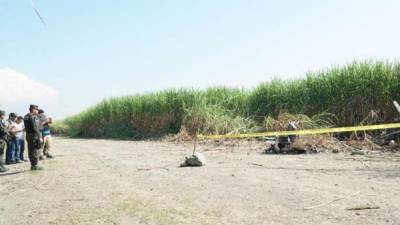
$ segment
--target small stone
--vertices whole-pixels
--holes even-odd
[[[193,167],[197,167],[204,166],[206,163],[205,156],[203,154],[195,152],[192,156],[188,157],[187,156],[185,160],[181,165],[181,167],[188,167],[186,166]]]

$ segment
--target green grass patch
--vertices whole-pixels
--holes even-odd
[[[222,87],[215,87],[204,90],[188,89],[172,89],[150,94],[128,96],[107,99],[79,114],[68,118],[61,122],[56,124],[56,130],[74,137],[103,138],[118,138],[141,139],[159,137],[169,134],[176,134],[185,129],[190,135],[199,132],[206,134],[218,134],[246,132],[257,129],[273,129],[270,121],[279,120],[279,115],[302,115],[300,119],[304,119],[303,127],[317,127],[357,125],[373,110],[386,122],[397,119],[398,114],[392,105],[392,100],[400,100],[400,66],[399,62],[383,61],[357,61],[344,66],[335,66],[326,70],[307,73],[304,79],[286,80],[277,79],[263,83],[251,90]]]

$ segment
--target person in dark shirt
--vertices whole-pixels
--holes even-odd
[[[0,173],[7,172],[8,170],[4,165],[3,166],[4,162],[3,160],[6,146],[7,132],[7,128],[4,122],[3,121],[5,115],[5,111],[1,110],[0,111]]]
[[[36,105],[30,105],[29,111],[30,111],[24,118],[24,122],[26,134],[26,138],[28,145],[28,154],[31,165],[31,170],[42,170],[43,168],[39,166],[38,167],[38,163],[40,155],[40,150],[42,146],[42,141],[41,134],[39,126],[40,126],[40,122],[38,116],[38,106]]]

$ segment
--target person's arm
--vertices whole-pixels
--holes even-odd
[[[7,129],[10,130],[14,129],[15,127],[10,121],[7,126]]]
[[[40,118],[40,121],[42,126],[46,126],[48,123],[48,119],[46,115],[40,115],[42,116],[38,118]]]
[[[11,123],[10,123],[8,127],[8,130],[11,135],[15,135],[18,131],[16,127]]]
[[[22,130],[20,125],[18,124],[14,124],[12,129],[10,130],[14,133],[20,133]]]

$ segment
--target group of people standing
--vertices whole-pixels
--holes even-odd
[[[52,143],[50,126],[52,123],[52,119],[47,117],[43,110],[39,109],[37,105],[30,105],[29,112],[25,117],[19,116],[15,113],[10,113],[8,118],[5,122],[6,111],[0,110],[0,173],[8,171],[8,170],[4,165],[4,154],[5,156],[5,163],[7,165],[26,162],[24,157],[25,145],[25,139],[27,143],[29,160],[31,164],[31,170],[40,170],[43,168],[38,165],[38,161],[46,158],[51,160],[53,157],[50,153]]]

